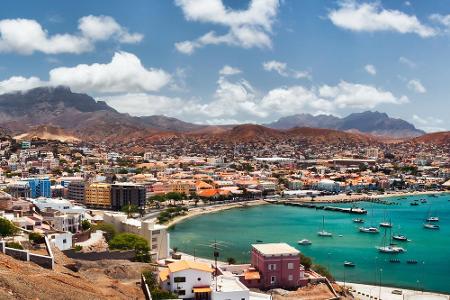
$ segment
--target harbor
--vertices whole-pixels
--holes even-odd
[[[367,284],[378,285],[381,277],[381,285],[437,292],[450,293],[448,270],[450,266],[449,252],[447,246],[450,242],[450,204],[450,194],[435,197],[423,195],[409,196],[406,200],[396,196],[385,200],[397,203],[389,206],[379,203],[358,202],[329,204],[319,203],[313,205],[336,206],[349,209],[354,205],[365,208],[369,213],[358,216],[333,210],[316,209],[305,206],[279,205],[271,204],[246,208],[234,209],[203,215],[180,222],[171,232],[171,245],[185,252],[207,258],[211,256],[210,251],[199,246],[209,240],[214,240],[220,231],[220,239],[227,243],[222,260],[232,256],[238,262],[247,262],[249,258],[248,246],[258,241],[267,242],[285,242],[295,247],[318,263],[330,269],[337,280]],[[393,242],[407,251],[400,253],[382,253],[377,249],[384,246],[384,239],[388,239],[391,234],[399,239]],[[439,218],[440,230],[430,230],[423,227],[431,209]],[[365,226],[374,226],[380,230],[378,234],[363,233],[359,231],[361,224],[354,223],[355,219],[364,218]],[[385,222],[387,218],[392,226],[387,233],[379,224]],[[332,237],[322,237],[317,234],[322,230],[332,233]],[[343,265],[348,260],[356,265],[350,268]],[[409,204],[416,199],[419,203],[418,207]],[[304,239],[312,243],[297,244]],[[419,200],[423,198],[427,199],[426,203]]]

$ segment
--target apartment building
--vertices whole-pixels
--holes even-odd
[[[85,204],[90,207],[101,208],[111,208],[111,185],[104,183],[94,183],[85,188]]]
[[[120,210],[126,205],[134,205],[140,208],[145,205],[146,197],[146,190],[144,186],[131,183],[116,183],[111,185],[111,208],[114,210]]]
[[[67,186],[67,197],[69,200],[73,200],[77,202],[84,203],[85,199],[85,182],[82,180],[73,180],[75,181],[70,181]]]

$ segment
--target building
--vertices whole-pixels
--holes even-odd
[[[8,193],[12,196],[16,198],[25,198],[30,197],[31,192],[29,183],[26,181],[20,180],[22,181],[17,181],[9,183],[8,182],[7,189]]]
[[[379,153],[379,152],[378,148],[368,148],[366,151],[366,157],[370,159],[378,159]]]
[[[162,288],[177,294],[179,299],[190,299],[207,300],[211,299],[211,287],[213,268],[207,264],[198,262],[182,260],[174,263],[170,263],[167,268],[160,271],[159,274],[160,283]]]
[[[146,199],[146,190],[144,186],[131,183],[116,183],[111,185],[111,208],[114,210],[120,210],[126,205],[134,205],[140,208],[144,207]]]
[[[317,184],[317,189],[323,191],[334,192],[338,192],[340,191],[340,187],[339,183],[333,180],[327,179],[321,179]]]
[[[32,198],[45,197],[51,197],[51,183],[49,178],[48,177],[45,177],[41,178],[28,178],[22,179],[28,182],[30,189],[30,197]]]
[[[102,208],[108,209],[111,208],[111,185],[104,183],[94,183],[90,185],[85,189],[85,199],[84,203],[89,207]]]
[[[68,182],[67,187],[67,197],[69,200],[73,200],[77,202],[84,203],[85,199],[85,182],[82,180],[76,180]]]
[[[118,212],[105,212],[103,216],[104,222],[114,225],[117,231],[122,232],[126,232],[136,234],[146,239],[149,244],[151,251],[152,259],[157,260],[164,259],[169,256],[169,234],[167,231],[167,227],[163,225],[157,224],[153,221],[142,221],[135,219],[128,218],[126,214]]]
[[[260,288],[265,289],[281,288],[290,289],[295,288],[301,285],[301,281],[304,277],[304,270],[300,263],[300,251],[285,243],[270,243],[266,244],[252,244],[251,262],[252,266],[260,273]]]

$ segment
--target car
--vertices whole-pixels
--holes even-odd
[[[402,295],[402,290],[400,290],[394,289],[394,291],[393,289],[391,293],[397,295]]]

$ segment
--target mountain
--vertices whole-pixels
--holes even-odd
[[[311,127],[333,129],[347,131],[357,131],[374,135],[396,137],[415,137],[424,134],[425,132],[416,128],[411,124],[404,120],[390,117],[385,113],[366,111],[367,112],[353,113],[343,118],[336,117],[331,115],[320,115],[314,116],[310,114],[300,114],[284,117],[273,123],[267,124],[268,127],[279,129],[287,129],[297,127]]]

